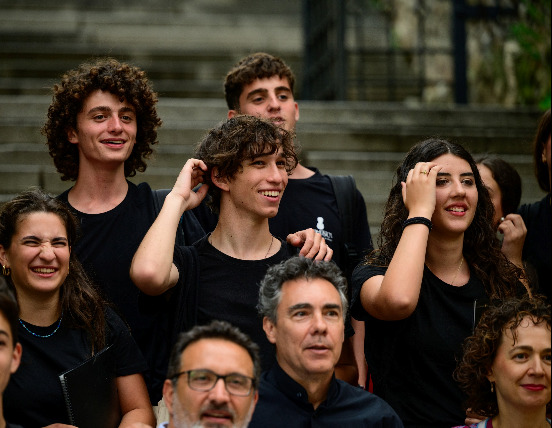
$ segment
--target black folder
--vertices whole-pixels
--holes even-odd
[[[110,345],[78,366],[59,375],[65,400],[66,406],[71,424],[83,428],[117,428],[121,419],[118,395],[116,384],[115,363],[112,346]]]

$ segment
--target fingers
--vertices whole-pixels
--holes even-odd
[[[296,247],[301,247],[299,254],[307,258],[310,258],[319,261],[323,260],[326,261],[330,261],[333,255],[333,250],[326,244],[325,239],[312,228],[288,235],[287,240],[289,243]]]

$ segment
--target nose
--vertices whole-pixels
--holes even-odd
[[[269,165],[269,169],[267,175],[267,181],[272,183],[276,183],[278,184],[284,181],[284,173],[287,178],[287,173],[284,169],[280,168],[275,162]]]
[[[454,181],[453,186],[453,195],[462,196],[464,196],[466,192],[466,191],[462,182],[460,181]]]
[[[268,98],[268,107],[269,111],[273,112],[278,111],[281,109],[280,102],[276,94],[270,94]]]
[[[122,131],[122,123],[120,119],[117,115],[112,115],[108,121],[108,131],[114,133],[118,133]]]
[[[46,260],[51,260],[55,259],[56,256],[53,247],[48,243],[44,243],[40,248],[41,250],[39,255],[41,259]]]
[[[529,369],[529,374],[530,374],[534,376],[543,376],[545,373],[545,369],[544,364],[541,358],[540,357],[536,357],[532,359],[532,362]]]
[[[324,334],[327,330],[327,324],[322,313],[318,312],[317,312],[313,315],[312,324],[312,334]]]
[[[209,392],[209,398],[212,402],[219,403],[225,403],[229,401],[229,394],[226,388],[224,380],[225,379],[219,378],[216,382],[214,386]]]

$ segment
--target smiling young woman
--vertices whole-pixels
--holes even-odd
[[[15,293],[19,307],[19,339],[23,348],[22,363],[18,371],[11,376],[3,398],[6,420],[24,426],[45,426],[56,423],[70,424],[70,420],[59,375],[81,365],[92,356],[110,346],[116,368],[114,373],[101,373],[107,377],[114,376],[117,388],[121,414],[118,427],[127,427],[136,422],[154,425],[154,416],[141,372],[147,367],[128,329],[115,312],[106,306],[88,279],[71,250],[77,236],[77,221],[63,203],[39,190],[32,190],[21,194],[3,205],[0,211],[0,261],[9,286]],[[89,386],[90,406],[96,397],[93,387]]]
[[[508,261],[500,251],[500,244],[492,227],[493,208],[488,192],[483,184],[472,156],[460,145],[441,139],[428,139],[414,146],[397,169],[396,178],[387,203],[381,228],[379,249],[371,254],[353,273],[352,316],[366,322],[366,330],[370,332],[365,341],[366,357],[376,393],[386,400],[397,412],[406,426],[454,426],[464,422],[465,413],[461,406],[462,393],[451,376],[464,339],[472,332],[475,304],[482,300],[523,294],[526,290],[519,281],[523,272]]]

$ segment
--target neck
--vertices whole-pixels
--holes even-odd
[[[306,380],[295,380],[307,391],[308,397],[309,402],[312,404],[314,409],[315,409],[326,400],[332,377],[332,373],[331,375],[326,374],[322,375],[316,376],[311,376]]]
[[[492,420],[493,428],[543,428],[547,427],[550,428],[550,426],[546,420],[546,408],[544,407],[539,411],[536,412],[532,410],[525,412],[520,412],[519,409],[508,406],[501,406],[499,415],[495,416]]]
[[[442,240],[432,237],[430,233],[428,242],[425,261],[430,270],[438,277],[445,282],[457,286],[464,285],[469,278],[469,268],[463,258],[463,235],[455,240]]]
[[[124,200],[128,191],[128,184],[123,170],[118,171],[108,170],[97,170],[89,173],[79,170],[79,175],[75,184],[69,193],[68,198],[70,205],[81,212],[91,214],[96,214],[108,211],[114,208]]]
[[[223,217],[220,217],[216,227],[209,237],[209,242],[218,250],[234,258],[242,260],[261,260],[271,256],[279,251],[281,244],[279,240],[273,237],[268,228],[268,220],[263,224],[256,227],[253,226],[249,227],[241,223],[226,222],[219,220]]]
[[[314,175],[315,173],[311,170],[298,163],[296,167],[293,171],[291,175],[290,174],[289,179],[303,179],[308,178]]]
[[[25,295],[18,290],[18,302],[20,310],[19,315],[20,319],[33,325],[44,327],[50,326],[51,325],[58,320],[61,315],[61,310],[59,296],[59,291],[54,295],[46,297],[35,298]]]

